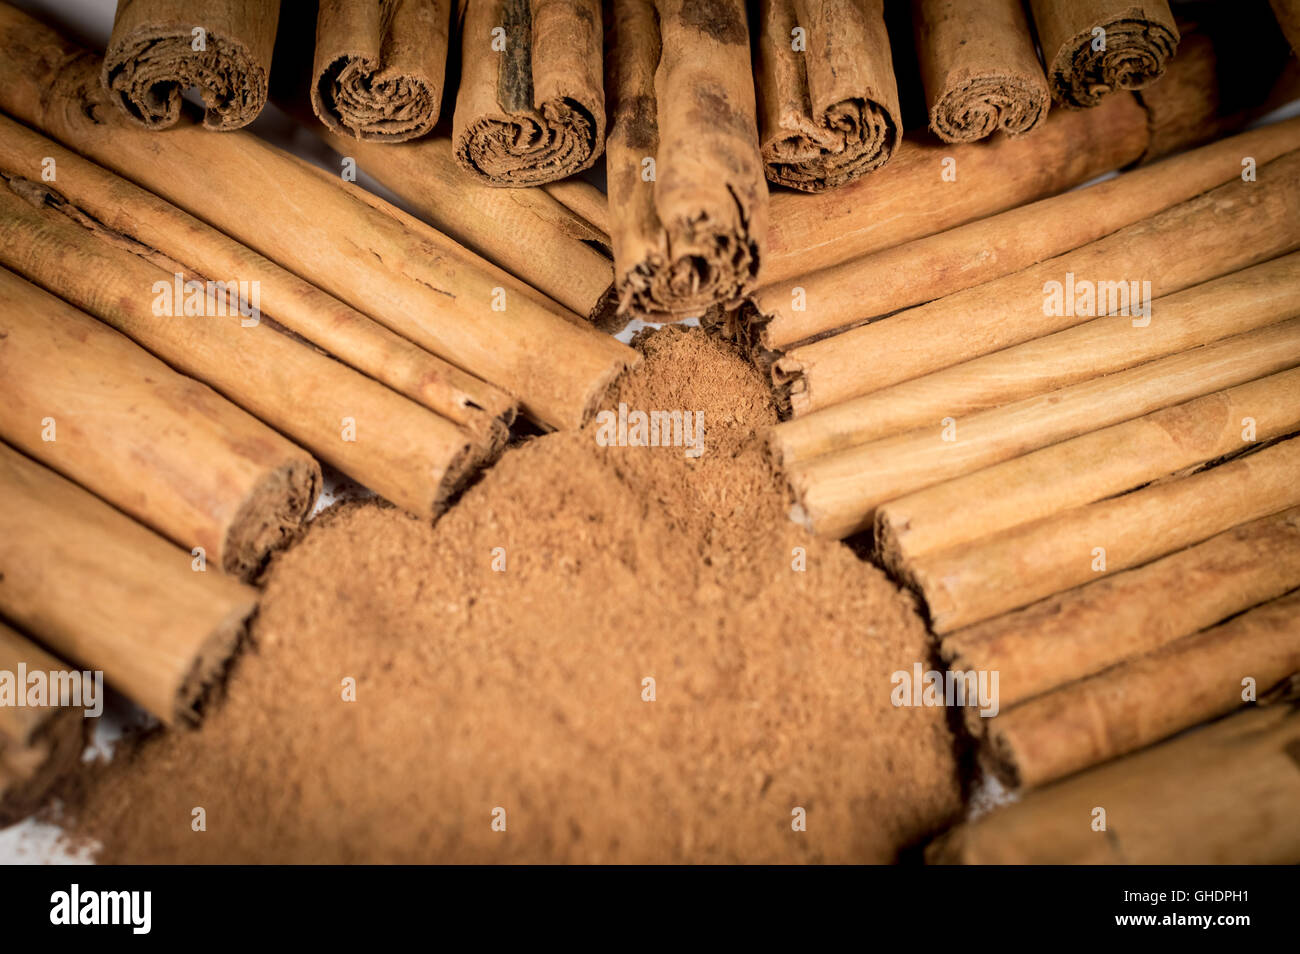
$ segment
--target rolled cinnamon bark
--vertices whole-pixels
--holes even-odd
[[[112,102],[134,121],[155,130],[173,126],[180,116],[183,91],[197,85],[206,107],[203,122],[206,128],[224,131],[237,129],[253,121],[265,106],[280,4],[278,0],[119,0],[102,71],[102,83]]]
[[[7,271],[0,268],[0,359],[5,397],[0,403],[0,438],[69,477],[188,550],[201,546],[212,566],[244,578],[259,570],[271,551],[286,544],[311,509],[321,485],[320,469],[310,455],[200,383],[180,375],[120,334]]]
[[[789,351],[773,365],[773,377],[794,414],[803,414],[1080,323],[1079,311],[1108,314],[1115,296],[1124,293],[1131,304],[1132,281],[1150,282],[1150,297],[1158,298],[1300,247],[1300,151],[1293,151],[1258,169],[1258,181],[1232,181],[1091,243],[1021,271]],[[1087,305],[1088,290],[1101,289],[1108,301]],[[1049,297],[1057,292],[1058,308]]]
[[[1030,132],[1046,118],[1050,103],[1048,88],[1021,0],[921,0],[912,7],[917,53],[933,132],[945,142],[967,142],[983,139],[999,130],[1013,136]]]
[[[1167,0],[1029,0],[1044,57],[1053,98],[1058,104],[1078,108],[1095,106],[1111,91],[1143,89],[1161,76],[1178,46],[1179,33]]]
[[[258,310],[359,370],[465,428],[480,455],[490,459],[505,442],[516,405],[506,393],[444,361],[168,203],[16,123],[0,115],[0,181],[40,202],[60,207],[70,217],[98,222],[118,235],[202,275],[257,289]],[[40,172],[46,159],[53,160],[58,180],[45,183]]]
[[[80,487],[0,443],[0,558],[0,613],[78,668],[102,671],[106,681],[168,725],[198,721],[205,694],[221,676],[257,603],[257,591],[227,576],[193,569],[193,557]]]
[[[1260,166],[1300,146],[1300,119],[1290,119],[1222,140],[1082,189],[1078,189],[865,256],[797,279],[802,295],[794,296],[790,285],[766,285],[752,296],[752,306],[744,317],[752,326],[747,333],[769,351],[957,292],[1013,273],[1091,242],[1240,176],[1244,157],[1252,157]]]
[[[933,631],[941,634],[985,620],[1095,579],[1142,564],[1238,525],[1300,504],[1300,488],[1294,478],[1300,461],[1300,440],[1292,439],[1181,479],[1159,483],[1125,495],[1080,507],[969,544],[912,561],[907,568],[908,579],[921,593],[929,609]]]
[[[902,135],[901,109],[881,0],[763,0],[756,58],[760,144],[766,177],[772,182],[806,192],[818,192],[840,186],[882,166],[892,157]]]
[[[462,66],[452,130],[456,160],[467,172],[491,186],[528,186],[561,179],[591,166],[600,154],[605,139],[605,111],[601,51],[603,37],[600,0],[463,0],[461,39]]]
[[[1270,4],[1282,31],[1293,51],[1300,56],[1300,0],[1270,0]]]
[[[758,149],[748,32],[740,0],[719,0],[705,4],[676,0],[615,0],[607,50],[611,124],[607,146],[607,172],[619,312],[655,319],[698,315],[713,305],[735,306],[755,285],[766,231],[768,193]]]
[[[935,422],[932,428],[920,429],[816,458],[791,469],[787,475],[797,503],[795,518],[820,535],[842,537],[872,527],[874,508],[909,493],[1011,459],[1036,449],[1209,393],[1300,365],[1300,319],[1293,319],[1106,376],[962,418]]]
[[[336,133],[374,142],[399,142],[423,136],[434,128],[440,111],[447,60],[451,14],[449,0],[381,0],[377,3],[351,0],[319,0],[311,98],[314,111],[324,125]]]
[[[927,848],[926,857],[932,863],[989,864],[1294,864],[1300,861],[1300,773],[1296,772],[1295,753],[1300,743],[1300,708],[1285,703],[1246,710],[1169,741],[1025,795],[1016,803],[955,827]],[[1089,823],[1097,807],[1105,807],[1106,831],[1098,833]],[[1168,695],[1163,685],[1155,691]]]
[[[772,429],[768,438],[776,459],[787,467],[816,457],[931,424],[948,416],[959,417],[1057,389],[1300,315],[1300,252],[1295,252],[1198,285],[1153,302],[1151,322],[1135,326],[1131,316],[1104,317],[857,397],[782,423]]]
[[[116,234],[73,219],[50,207],[36,208],[8,190],[0,188],[0,214],[9,227],[0,233],[0,263],[116,328],[184,374],[203,382],[312,451],[315,455],[406,510],[424,517],[434,516],[482,460],[472,452],[469,437],[454,424],[266,324],[244,327],[240,316],[214,317],[202,306],[198,315],[183,312],[181,302],[195,301],[185,283],[205,280],[153,253],[123,246]]]
[[[609,219],[608,201],[604,192],[582,179],[576,178],[545,184],[541,190],[559,202],[581,219],[593,233],[588,239],[609,251],[611,226]]]
[[[1185,637],[1152,653],[1001,712],[986,729],[997,767],[1016,785],[1032,787],[1125,754],[1242,706],[1246,679],[1252,680],[1258,697],[1300,670],[1300,593],[1294,593],[1258,607],[1216,627]]]
[[[39,706],[0,705],[0,828],[17,822],[40,806],[50,789],[77,766],[84,745],[86,733],[82,707],[57,704],[56,699]],[[67,667],[12,628],[0,621],[0,672],[15,680],[16,691],[26,694],[27,686],[17,682],[20,666],[26,671],[48,673],[66,671]]]
[[[1300,509],[1293,508],[1234,528],[1145,565],[1068,590],[1027,607],[951,633],[942,640],[942,654],[950,669],[999,671],[999,704],[1005,710],[1024,700],[1100,672],[1127,659],[1148,653],[1257,605],[1279,597],[1300,586]]]
[[[162,139],[117,120],[96,81],[97,59],[8,5],[0,8],[0,109],[176,205],[431,352],[519,398],[523,411],[549,427],[577,427],[591,415],[613,377],[638,359],[632,349],[575,322],[519,282],[440,233],[346,183],[243,132],[215,138],[182,121]]]
[[[577,213],[547,192],[537,188],[503,189],[488,186],[465,172],[453,158],[450,139],[433,135],[417,142],[390,144],[359,142],[327,133],[327,142],[342,155],[354,157],[359,167],[403,200],[418,215],[435,228],[580,316],[603,325],[614,310],[613,263],[607,251],[610,238],[586,217],[598,208],[588,193],[572,188],[577,182],[555,183],[567,187],[559,193],[584,210]],[[603,207],[604,197],[597,192]]]
[[[1088,504],[1209,461],[1249,449],[1255,441],[1267,441],[1300,430],[1300,370],[1292,369],[1086,434],[890,501],[877,510],[875,523],[877,550],[886,564],[898,570],[917,559],[984,538],[1077,506]]]

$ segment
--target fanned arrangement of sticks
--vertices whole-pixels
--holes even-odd
[[[696,318],[736,340],[770,376],[784,419],[768,435],[772,462],[789,484],[793,518],[823,537],[869,534],[879,563],[919,595],[950,671],[1000,674],[997,714],[965,720],[988,771],[1031,793],[1017,805],[957,828],[930,847],[936,862],[1105,860],[1118,847],[1063,828],[1062,817],[1105,792],[1128,818],[1191,789],[1165,829],[1126,827],[1123,860],[1168,860],[1191,825],[1218,831],[1216,861],[1298,860],[1297,814],[1267,846],[1245,837],[1219,779],[1246,763],[1269,811],[1300,794],[1281,765],[1300,734],[1287,703],[1219,718],[1287,691],[1300,665],[1300,117],[1246,128],[1299,91],[1300,3],[1271,0],[1276,21],[1181,23],[1165,0],[914,0],[899,17],[880,0],[392,0],[291,5],[268,0],[121,0],[105,54],[88,51],[5,3],[0,13],[0,667],[101,669],[111,685],[169,726],[196,721],[258,602],[257,574],[312,513],[327,465],[413,514],[432,520],[504,449],[518,414],[539,429],[580,429],[637,353],[606,333],[629,322]],[[0,821],[21,817],[79,752],[84,731],[75,709],[0,710]],[[309,164],[246,129],[272,101],[341,157],[341,175]],[[350,163],[400,199],[401,209],[356,184]]]

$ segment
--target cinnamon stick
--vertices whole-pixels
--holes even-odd
[[[0,555],[0,613],[78,668],[102,671],[107,682],[168,725],[197,722],[205,695],[220,677],[257,603],[257,591],[220,573],[195,571],[191,556],[80,487],[0,443]]]
[[[987,728],[988,739],[999,768],[1015,785],[1036,786],[1132,751],[1240,707],[1247,694],[1245,680],[1252,680],[1257,698],[1300,670],[1300,593],[1294,593],[1258,607],[1217,626],[1173,642],[1159,650],[1001,712]]]
[[[891,437],[812,459],[791,469],[787,475],[798,505],[794,516],[818,534],[840,537],[871,528],[876,507],[903,495],[1011,459],[1037,449],[1209,393],[1300,365],[1300,319],[1293,319],[1021,401]]]
[[[1053,96],[1056,103],[1077,108],[1096,106],[1107,93],[1117,90],[1143,89],[1161,76],[1178,47],[1179,33],[1167,0],[1029,0]]]
[[[1142,564],[1238,525],[1300,504],[1300,490],[1294,478],[1300,459],[1300,440],[1292,439],[1180,479],[1155,484],[1125,495],[1080,507],[969,544],[912,561],[905,571],[929,607],[933,631],[942,634],[1013,610],[1097,578]]]
[[[7,271],[0,268],[0,375],[5,383],[5,399],[0,404],[0,438],[69,477],[188,550],[200,546],[214,567],[245,578],[261,568],[271,551],[286,544],[311,509],[321,485],[320,468],[307,453],[204,386],[177,373],[125,337]]]
[[[377,3],[348,0],[319,0],[311,97],[314,112],[332,132],[374,142],[400,142],[425,135],[435,127],[440,111],[446,68],[451,14],[449,0],[381,0]]]
[[[1294,508],[1231,528],[1200,543],[1143,565],[1066,591],[1019,610],[948,634],[942,641],[942,654],[951,669],[999,671],[999,703],[1003,709],[1169,644],[1300,587],[1300,509]]]
[[[902,135],[901,112],[882,0],[762,0],[756,60],[760,145],[766,176],[771,182],[807,192],[818,192],[840,186],[884,165],[893,155]]]
[[[787,467],[815,457],[926,426],[950,416],[960,417],[1094,378],[1300,315],[1300,251],[1183,290],[1152,303],[1150,323],[1126,315],[1103,317],[866,394],[779,424],[769,432],[775,458]]]
[[[604,192],[582,179],[575,178],[545,184],[541,190],[559,202],[580,218],[593,233],[588,239],[609,251],[611,230],[607,198]]]
[[[610,381],[637,358],[630,348],[575,322],[513,278],[441,234],[351,185],[288,155],[243,131],[216,138],[183,121],[161,139],[115,119],[95,81],[96,59],[6,4],[0,12],[0,109],[176,205],[427,350],[517,397],[524,411],[548,427],[578,427],[594,410]]]
[[[1300,774],[1296,770],[1296,751],[1300,743],[1300,708],[1286,703],[1248,709],[1161,744],[1024,795],[1019,802],[956,827],[928,846],[926,857],[932,863],[993,864],[1294,864],[1300,861],[1300,814],[1294,810],[1300,795]],[[1094,830],[1097,807],[1105,808],[1105,831]]]
[[[206,281],[150,250],[124,247],[117,236],[88,222],[76,220],[49,206],[36,207],[4,188],[0,192],[0,212],[9,227],[0,234],[0,263],[116,328],[184,374],[200,380],[313,452],[318,457],[413,514],[431,518],[442,511],[448,498],[481,462],[465,432],[441,417],[262,322],[247,328],[238,313],[223,318],[211,316],[206,307],[197,315],[183,313],[180,302],[194,300],[185,285],[194,280],[203,289]]]
[[[122,237],[202,275],[257,289],[259,311],[369,376],[465,428],[480,455],[489,459],[504,444],[516,405],[506,393],[440,359],[181,210],[7,118],[0,115],[0,180],[64,211],[70,217],[94,221]],[[53,161],[58,179],[46,183],[42,173],[46,160]]]
[[[1261,166],[1300,146],[1300,119],[1291,119],[1228,138],[1082,189],[1074,190],[796,278],[801,295],[793,295],[791,285],[767,285],[752,295],[752,306],[744,317],[762,349],[771,350],[961,291],[1015,272],[1084,245],[1241,176],[1244,156]]]
[[[1047,116],[1050,102],[1048,88],[1021,0],[922,0],[912,5],[913,24],[920,67],[929,113],[931,130],[945,142],[969,142],[985,138],[999,130],[1015,137],[1035,129]]]
[[[877,510],[875,525],[878,551],[886,564],[899,569],[918,558],[972,542],[1076,506],[1087,504],[1203,463],[1249,449],[1256,441],[1267,441],[1300,430],[1300,407],[1294,400],[1300,381],[1300,370],[1291,369],[1094,431],[890,501]]]
[[[706,4],[684,0],[615,0],[607,50],[611,124],[607,146],[607,169],[616,283],[620,313],[655,319],[696,315],[713,305],[733,306],[755,286],[766,230],[767,194],[758,147],[748,34],[743,6],[738,0],[710,0]]]
[[[1145,288],[1155,299],[1300,247],[1300,151],[1293,151],[1259,168],[1257,181],[1234,180],[1077,249],[1012,274],[789,351],[773,365],[773,377],[796,416],[1080,323],[1080,312],[1102,315],[1141,298]],[[1087,293],[1101,289],[1107,301],[1088,304]],[[1133,281],[1139,282],[1138,295],[1132,295]]]
[[[55,699],[38,706],[17,706],[10,702],[0,707],[0,828],[16,822],[37,808],[58,780],[73,770],[79,761],[86,735],[82,707],[58,704]],[[19,671],[49,673],[65,671],[65,666],[15,630],[0,621],[0,678],[15,679],[15,691],[26,694],[27,686],[17,681]]]
[[[600,0],[462,0],[461,68],[452,133],[456,159],[464,170],[490,186],[523,186],[558,180],[590,167],[601,153],[605,135],[605,111],[601,51],[603,36]]]
[[[180,116],[183,91],[197,85],[205,105],[203,126],[223,132],[239,128],[253,121],[265,106],[280,4],[278,0],[119,0],[102,70],[102,81],[111,101],[133,121],[154,130],[172,127]]]

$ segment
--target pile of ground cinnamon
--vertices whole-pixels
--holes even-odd
[[[885,861],[940,827],[960,809],[960,791],[944,710],[891,706],[891,673],[931,659],[926,633],[909,597],[841,544],[815,540],[786,520],[784,495],[762,455],[759,431],[776,420],[767,387],[752,365],[700,332],[669,328],[640,340],[646,363],[617,386],[608,406],[703,412],[705,451],[693,461],[678,447],[603,447],[595,429],[543,436],[513,449],[433,527],[375,502],[345,504],[319,518],[302,540],[273,562],[251,643],[200,730],[155,733],[88,774],[69,803],[76,832],[101,842],[103,862],[678,862]],[[206,831],[193,831],[194,808],[204,808]],[[347,679],[355,680],[355,701],[344,701]]]

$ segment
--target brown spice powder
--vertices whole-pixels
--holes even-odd
[[[318,519],[303,539],[273,562],[252,643],[200,730],[151,734],[109,765],[90,768],[70,800],[76,833],[102,842],[102,862],[883,862],[949,821],[961,806],[956,764],[944,710],[892,707],[890,674],[931,658],[926,631],[909,597],[838,542],[817,541],[786,519],[784,495],[764,459],[759,431],[776,420],[764,381],[747,361],[701,332],[672,328],[641,338],[646,363],[615,388],[609,407],[703,411],[705,452],[689,461],[680,448],[600,447],[594,430],[547,435],[512,450],[433,527],[376,502],[344,505]],[[193,808],[205,808],[207,831],[191,830]],[[344,677],[356,679],[356,702],[342,701]],[[806,572],[792,570],[795,547],[806,548]],[[795,808],[806,810],[806,831],[791,830]],[[505,548],[505,571],[493,570],[494,548]],[[655,701],[643,701],[645,678],[655,679]],[[492,830],[497,808],[504,809],[506,831]]]

